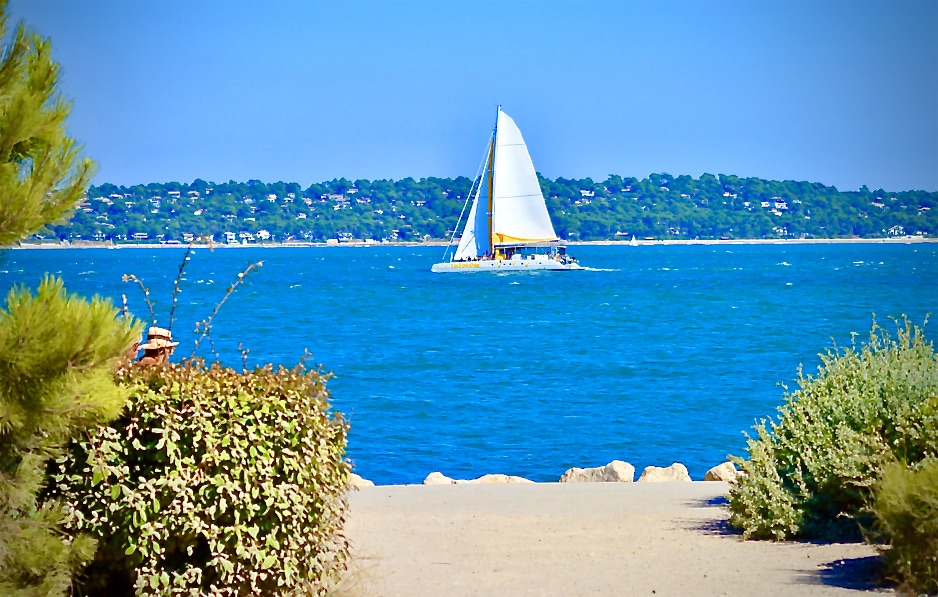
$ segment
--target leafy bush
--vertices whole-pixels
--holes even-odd
[[[874,322],[867,344],[821,354],[822,364],[816,377],[806,376],[799,370],[798,390],[786,395],[777,422],[764,420],[755,427],[757,437],[748,439],[749,460],[735,459],[745,474],[729,496],[730,524],[742,530],[745,537],[781,539],[796,537],[818,537],[840,539],[859,539],[861,526],[872,521],[865,507],[883,467],[894,460],[913,464],[938,456],[938,361],[932,344],[925,340],[922,330],[905,320],[897,326],[896,339]]]
[[[886,467],[876,490],[872,509],[889,546],[883,551],[887,572],[903,590],[914,593],[938,594],[938,460],[927,460],[917,470],[895,463]]]
[[[72,445],[72,455],[58,459],[53,492],[70,504],[71,528],[96,534],[102,541],[83,590],[93,594],[150,593],[187,594],[194,590],[233,595],[282,593],[323,594],[346,566],[349,548],[341,532],[347,506],[346,495],[349,466],[344,459],[348,424],[330,409],[324,376],[299,366],[291,370],[269,366],[242,374],[216,364],[208,369],[198,361],[181,365],[129,368],[122,382],[133,390],[129,407],[120,419]]]

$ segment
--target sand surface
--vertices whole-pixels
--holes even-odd
[[[855,595],[865,592],[890,592],[876,587],[871,580],[876,563],[875,550],[862,544],[829,544],[745,542],[725,529],[724,482],[638,484],[616,483],[419,486],[383,486],[363,488],[351,495],[346,534],[352,544],[353,562],[341,595],[421,596],[502,595]]]

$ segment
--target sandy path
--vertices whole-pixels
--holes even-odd
[[[875,550],[863,545],[745,542],[721,530],[727,513],[719,505],[726,490],[725,483],[688,483],[634,484],[611,483],[368,487],[353,494],[346,532],[353,546],[353,566],[343,595],[472,595],[850,595],[865,590]]]

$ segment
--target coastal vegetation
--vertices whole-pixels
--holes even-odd
[[[349,546],[340,534],[346,511],[349,464],[344,459],[347,423],[330,409],[324,375],[300,366],[290,369],[267,366],[243,373],[218,365],[206,366],[197,360],[151,368],[131,366],[122,373],[121,384],[132,392],[129,403],[116,421],[86,433],[55,461],[49,494],[68,505],[70,532],[85,532],[101,539],[95,558],[85,573],[80,587],[86,594],[185,594],[215,592],[222,594],[324,594],[345,569]]]
[[[62,533],[66,507],[61,501],[41,499],[47,462],[62,454],[66,441],[118,416],[130,390],[117,386],[112,374],[119,358],[139,334],[139,328],[127,320],[117,318],[118,311],[107,300],[96,298],[89,301],[66,292],[62,281],[48,276],[42,279],[35,293],[24,287],[12,288],[0,313],[0,595],[65,595],[75,576],[94,555],[95,543],[91,537]],[[70,106],[57,92],[58,66],[51,58],[50,43],[21,25],[7,38],[6,0],[0,0],[0,35],[4,40],[0,62],[0,245],[9,246],[72,210],[87,187],[93,164],[79,155],[77,144],[66,135],[65,122]]]
[[[905,592],[913,594],[938,594],[938,460],[931,459],[915,469],[894,462],[885,468],[875,494],[872,508],[881,535],[887,538],[888,543],[882,550],[888,576]]]
[[[34,294],[25,288],[12,289],[0,317],[0,593],[7,595],[63,595],[73,578],[93,556],[96,542],[88,536],[63,534],[66,505],[60,500],[43,499],[41,493],[46,483],[46,463],[62,454],[66,442],[119,415],[129,390],[115,384],[113,373],[119,355],[132,344],[140,328],[116,317],[118,311],[106,300],[96,298],[91,301],[66,293],[62,281],[46,276]]]
[[[348,546],[342,536],[349,465],[344,459],[347,427],[341,415],[330,411],[324,376],[318,371],[267,367],[241,372],[193,359],[181,365],[131,365],[142,325],[103,298],[85,299],[67,292],[61,280],[45,275],[34,292],[22,286],[11,289],[0,312],[0,595],[131,594],[190,594],[194,591],[227,594],[323,594],[345,568]],[[20,24],[0,52],[0,245],[9,246],[70,214],[86,191],[93,166],[64,131],[69,105],[56,91],[58,72],[49,43]],[[6,0],[0,0],[0,35],[6,39]],[[208,340],[213,315],[199,325]],[[176,283],[173,306],[184,267],[182,263]]]
[[[342,178],[303,187],[297,183],[249,181],[216,183],[198,179],[190,183],[167,182],[121,186],[106,184],[91,187],[71,221],[40,232],[32,241],[184,242],[204,235],[219,241],[266,242],[420,241],[448,239],[454,232],[472,182],[469,178],[427,178],[416,180],[349,180]],[[611,175],[603,181],[538,177],[557,234],[567,241],[644,239],[719,239],[886,238],[913,235],[938,236],[938,192],[869,190],[845,191],[815,183],[704,174],[697,178],[659,173],[642,179]]]
[[[0,203],[0,246],[8,246],[52,223],[59,223],[85,193],[93,171],[93,163],[80,155],[78,144],[66,134],[65,121],[70,112],[70,104],[56,91],[60,67],[51,59],[51,43],[30,31],[21,23],[7,40],[6,0],[0,0],[0,39],[4,40],[0,62],[0,186],[3,199]]]
[[[799,372],[798,389],[786,395],[777,420],[764,420],[755,427],[756,435],[748,439],[748,459],[735,459],[744,474],[729,495],[730,524],[742,530],[744,537],[780,540],[796,538],[859,540],[862,536],[894,547],[885,552],[895,574],[903,583],[935,573],[938,513],[934,481],[938,450],[938,359],[933,344],[925,339],[922,329],[904,319],[897,322],[895,337],[875,322],[866,342],[823,353],[816,377]]]

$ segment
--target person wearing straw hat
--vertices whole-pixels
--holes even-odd
[[[178,343],[172,341],[171,333],[168,329],[152,326],[148,329],[147,336],[147,342],[138,346],[138,348],[144,350],[144,354],[137,362],[137,364],[144,365],[157,365],[165,363]]]

